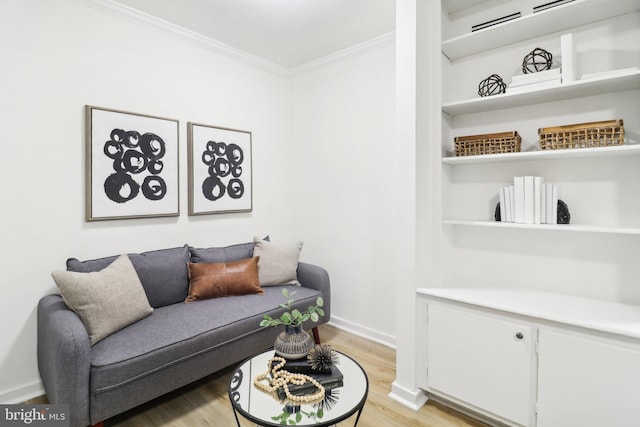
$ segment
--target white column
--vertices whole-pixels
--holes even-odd
[[[440,170],[439,166],[441,125],[440,100],[440,32],[441,8],[439,0],[396,0],[396,141],[399,163],[396,167],[401,200],[398,204],[403,211],[400,217],[405,220],[399,229],[398,242],[401,246],[395,254],[404,258],[396,260],[403,269],[397,282],[396,319],[396,377],[389,396],[417,410],[427,401],[426,394],[418,387],[426,373],[419,327],[423,313],[417,309],[416,288],[430,286],[439,282],[440,190]]]

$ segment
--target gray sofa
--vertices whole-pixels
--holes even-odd
[[[91,346],[87,330],[78,316],[66,306],[60,295],[49,295],[42,298],[38,306],[38,367],[49,403],[69,405],[71,426],[83,426],[99,424],[111,417],[238,362],[272,346],[280,328],[259,328],[263,314],[280,315],[279,304],[284,303],[280,286],[264,287],[264,294],[257,294],[216,298],[185,304],[189,283],[186,262],[225,262],[252,257],[254,243],[247,243],[221,248],[200,249],[187,246],[129,255],[153,310],[152,314],[110,335]],[[300,286],[288,285],[296,290],[295,307],[303,311],[315,302],[317,295],[325,300],[324,316],[318,324],[306,323],[305,328],[313,328],[330,320],[330,283],[328,273],[322,267],[300,262],[297,271]],[[67,260],[67,270],[82,272],[99,271],[114,260],[115,256],[88,261]]]

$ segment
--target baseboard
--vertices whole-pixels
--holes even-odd
[[[0,402],[7,404],[17,404],[44,395],[45,393],[42,383],[38,380],[33,382],[13,389],[6,389],[0,390]]]
[[[396,349],[396,340],[394,336],[368,328],[356,323],[345,320],[332,314],[330,322],[328,324],[342,330],[378,343],[394,349]]]
[[[419,389],[414,390],[410,390],[400,385],[396,382],[392,383],[392,387],[391,391],[388,395],[390,398],[416,411],[420,409],[427,401],[429,398],[423,390]]]

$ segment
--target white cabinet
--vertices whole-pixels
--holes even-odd
[[[426,372],[425,389],[429,395],[438,397],[462,406],[479,415],[512,426],[553,427],[595,427],[606,426],[627,427],[636,426],[640,420],[640,306],[604,302],[533,290],[495,289],[448,289],[424,288],[418,290],[419,307],[426,312],[426,324],[420,326],[419,340],[424,340]]]
[[[532,378],[534,366],[534,332],[530,325],[504,318],[437,303],[432,303],[428,309],[428,384],[431,390],[448,396],[522,425],[530,425],[533,415],[531,404],[534,388]]]
[[[597,426],[636,427],[640,422],[640,407],[638,400],[640,393],[640,345],[582,334],[550,328],[542,328],[539,336],[538,427],[574,427]]]

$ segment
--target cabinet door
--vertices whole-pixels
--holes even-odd
[[[640,346],[627,343],[574,333],[541,328],[539,340],[538,427],[573,427],[598,426],[635,427],[640,425],[640,407],[638,403],[640,395]]]
[[[431,391],[446,395],[521,425],[532,425],[535,392],[534,385],[533,328],[524,324],[491,315],[436,303],[428,306],[428,386]]]

